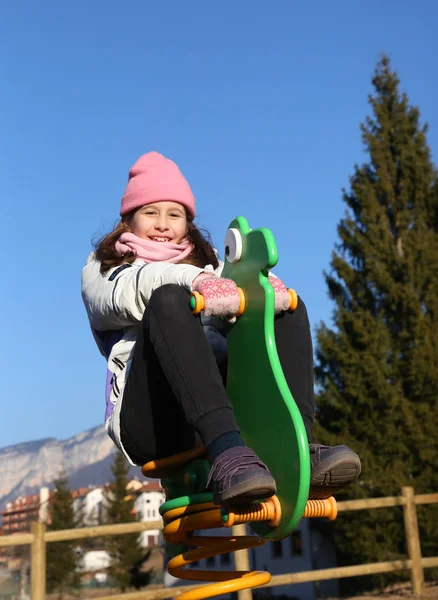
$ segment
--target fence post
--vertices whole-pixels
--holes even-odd
[[[234,552],[235,564],[236,570],[246,571],[250,571],[249,558],[248,549],[238,550],[239,551]],[[241,524],[232,526],[232,535],[237,537],[247,535],[246,524]],[[252,589],[245,589],[237,592],[238,600],[253,600]]]
[[[31,600],[45,600],[46,576],[46,548],[45,535],[46,527],[45,523],[35,522],[31,524],[31,531],[33,538],[31,545]]]
[[[422,565],[422,560],[421,549],[416,509],[414,491],[413,487],[402,487],[402,495],[405,500],[403,507],[406,540],[409,558],[412,562],[411,573],[411,580],[414,594],[421,594],[424,587],[424,575]]]

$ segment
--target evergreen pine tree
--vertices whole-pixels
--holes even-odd
[[[80,574],[78,570],[80,563],[80,557],[71,541],[49,543],[47,546],[46,565],[47,588],[49,592],[57,592],[61,600],[64,594],[73,590],[78,590],[81,585]],[[54,497],[49,509],[51,523],[48,529],[55,530],[71,529],[78,526],[81,520],[74,510],[72,494],[68,486],[68,480],[63,474],[55,483]]]
[[[117,450],[111,469],[113,476],[105,496],[105,507],[108,525],[135,521],[134,506],[134,499],[129,496],[127,490],[129,466],[122,453]],[[139,535],[134,533],[108,537],[106,545],[111,558],[109,573],[111,578],[120,588],[122,592],[131,584],[132,572],[134,567],[142,557]]]
[[[438,209],[437,176],[426,141],[427,126],[420,126],[418,109],[409,105],[406,94],[399,93],[399,78],[391,69],[388,58],[384,56],[378,64],[372,82],[376,92],[369,99],[373,113],[362,126],[362,137],[370,161],[355,169],[350,181],[351,189],[342,194],[348,209],[338,225],[339,242],[332,256],[331,273],[325,275],[330,297],[335,303],[332,329],[322,323],[317,329],[316,376],[319,391],[315,439],[331,444],[348,443],[361,457],[363,469],[359,483],[348,488],[339,497],[373,497],[399,495],[401,486],[414,486],[416,493],[436,492],[438,488],[437,458],[438,398]],[[401,508],[391,508],[340,514],[335,527],[342,564],[357,564],[395,559],[406,554]],[[423,556],[434,552],[438,522],[431,509],[418,507]]]

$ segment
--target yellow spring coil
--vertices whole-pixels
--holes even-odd
[[[170,543],[185,544],[195,548],[179,555],[170,560],[167,567],[169,574],[184,580],[216,582],[183,593],[176,598],[180,600],[200,600],[223,594],[251,588],[269,583],[271,576],[268,572],[256,571],[251,572],[241,571],[222,571],[183,569],[192,562],[239,550],[262,546],[266,541],[254,536],[195,536],[191,534],[195,530],[218,528],[230,525],[223,520],[221,508],[211,503],[206,503],[169,510],[163,515],[164,525],[163,534],[165,539]],[[265,520],[268,516],[275,517],[276,503],[267,501],[259,504],[260,512],[252,510],[253,520]],[[267,503],[271,504],[271,509],[266,508]]]
[[[174,544],[184,544],[195,548],[179,555],[170,560],[167,567],[168,573],[183,580],[216,582],[183,593],[174,600],[201,600],[223,594],[256,587],[269,583],[271,579],[270,573],[261,571],[220,571],[185,569],[189,564],[199,560],[243,549],[247,549],[263,545],[266,540],[253,536],[193,536],[192,531],[228,527],[237,524],[261,521],[267,521],[273,528],[279,523],[281,516],[281,506],[276,496],[264,502],[239,507],[228,513],[228,518],[224,521],[221,508],[211,503],[185,506],[167,511],[163,516],[164,525],[163,534],[167,542]],[[309,500],[303,517],[327,517],[332,520],[336,517],[336,502],[333,497],[326,500]]]
[[[219,571],[187,569],[188,565],[196,561],[235,551],[257,547],[265,544],[267,540],[254,536],[194,536],[192,531],[228,527],[239,524],[264,521],[274,528],[279,524],[281,517],[281,507],[279,499],[275,496],[263,502],[250,504],[233,509],[224,520],[221,508],[211,503],[184,506],[168,510],[163,515],[164,526],[163,533],[165,540],[172,544],[183,544],[194,548],[171,559],[167,566],[168,573],[183,580],[215,582],[180,594],[175,600],[201,600],[227,593],[248,589],[267,584],[271,579],[270,573],[261,571]],[[201,446],[178,455],[147,463],[142,469],[143,474],[150,477],[170,477],[183,466],[196,458],[204,456],[204,450]],[[336,518],[337,510],[335,498],[330,498],[323,500],[308,500],[303,517],[326,517],[332,520]]]

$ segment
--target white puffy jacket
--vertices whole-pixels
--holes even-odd
[[[212,271],[213,267],[209,265],[203,269],[187,264],[173,264],[161,262],[146,263],[142,260],[137,260],[131,264],[126,263],[111,269],[102,276],[99,263],[91,252],[82,273],[82,295],[93,334],[100,351],[108,362],[106,389],[106,401],[105,428],[111,438],[124,454],[131,464],[135,464],[124,449],[120,437],[120,413],[124,387],[131,363],[133,350],[147,303],[154,290],[165,284],[178,284],[191,291],[193,282],[197,275],[204,271]],[[222,272],[223,263],[216,270],[217,276]]]

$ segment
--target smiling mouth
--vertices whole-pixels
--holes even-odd
[[[167,242],[171,241],[171,238],[167,237],[159,236],[149,236],[152,241],[161,242]]]

